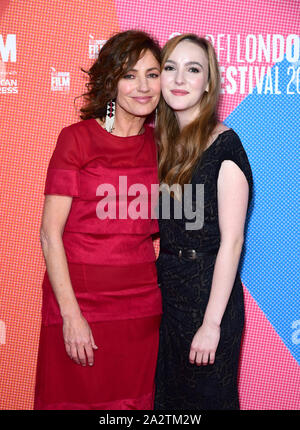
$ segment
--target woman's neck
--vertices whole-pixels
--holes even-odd
[[[186,126],[195,120],[199,115],[200,114],[199,107],[196,108],[198,109],[190,109],[179,111],[175,111],[175,115],[177,119],[180,131]]]
[[[138,135],[143,133],[143,125],[145,121],[145,118],[138,118],[139,120],[138,122],[136,116],[132,121],[128,120],[126,120],[119,118],[116,114],[114,125],[112,132],[112,134],[122,137],[126,137]]]

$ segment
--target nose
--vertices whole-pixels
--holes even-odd
[[[145,93],[149,91],[149,83],[147,79],[147,77],[140,77],[138,80],[138,91]]]
[[[183,85],[184,83],[184,71],[179,69],[176,71],[175,80],[176,85]]]

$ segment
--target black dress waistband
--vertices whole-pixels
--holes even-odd
[[[161,248],[159,253],[162,253],[176,256],[179,258],[187,258],[185,259],[195,260],[199,258],[203,257],[207,255],[215,255],[218,253],[218,249],[214,249],[200,252],[201,251],[197,251],[194,249],[190,249],[176,248],[178,249],[170,248]]]

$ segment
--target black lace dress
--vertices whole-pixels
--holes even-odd
[[[160,196],[160,254],[157,261],[158,277],[163,299],[163,315],[160,331],[160,340],[156,380],[155,410],[211,410],[239,409],[239,402],[237,386],[238,365],[241,340],[244,322],[244,310],[243,291],[240,276],[237,272],[232,292],[221,323],[221,335],[214,364],[205,366],[193,365],[189,363],[189,353],[192,340],[196,332],[201,325],[209,298],[216,256],[220,242],[220,234],[218,220],[217,191],[217,180],[221,163],[225,160],[232,160],[237,164],[246,176],[249,186],[249,203],[252,195],[252,173],[246,153],[237,134],[231,128],[220,134],[205,152],[195,168],[191,183],[194,189],[196,184],[204,184],[204,219],[203,228],[196,230],[186,230],[187,221],[182,210],[183,219],[175,219],[172,203],[170,209],[171,219],[162,219],[162,200]],[[188,248],[204,254],[196,259],[191,259],[189,254],[178,257],[178,250],[187,251]],[[192,207],[195,208],[195,190],[193,189]],[[171,249],[174,255],[167,253]]]

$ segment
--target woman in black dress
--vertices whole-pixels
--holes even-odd
[[[238,270],[238,266],[243,245],[245,220],[252,193],[252,173],[246,153],[237,134],[218,121],[216,114],[220,81],[218,65],[212,45],[207,40],[187,33],[169,40],[163,50],[161,82],[163,96],[158,109],[157,136],[159,144],[159,170],[161,183],[173,188],[160,194],[159,206],[160,242],[160,254],[157,262],[158,274],[163,300],[163,315],[160,332],[160,341],[156,383],[155,408],[174,410],[239,409],[237,382],[239,353],[244,322],[244,306],[242,285]],[[166,195],[170,197],[169,208]]]

